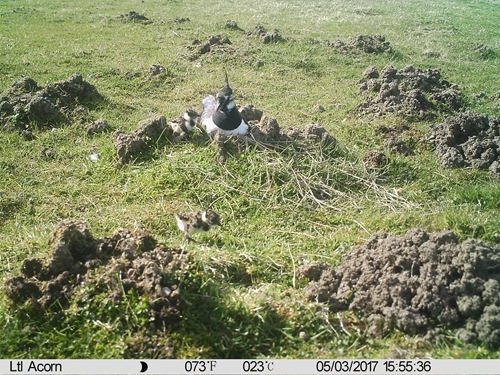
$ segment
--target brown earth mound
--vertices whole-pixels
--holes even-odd
[[[85,285],[92,285],[91,293],[98,294],[105,293],[115,303],[120,302],[124,295],[132,289],[139,295],[148,297],[151,317],[158,323],[170,323],[180,318],[180,295],[177,286],[169,284],[165,281],[167,276],[180,268],[179,249],[168,248],[156,244],[156,240],[145,231],[118,230],[113,236],[95,240],[85,224],[72,220],[64,220],[57,226],[50,241],[51,252],[47,259],[26,259],[21,266],[21,275],[6,280],[4,286],[7,297],[17,304],[29,301],[38,309],[45,310],[58,307],[67,308],[71,299],[79,289]],[[93,295],[86,296],[91,299]]]
[[[280,127],[276,119],[264,116],[262,111],[251,105],[238,108],[241,116],[251,127],[246,137],[227,137],[218,133],[214,134],[214,143],[219,151],[218,161],[225,161],[228,151],[236,146],[239,151],[249,146],[270,150],[280,150],[286,148],[292,143],[300,148],[305,148],[313,144],[320,144],[326,146],[335,145],[337,141],[328,131],[318,124],[307,124],[304,129],[291,127],[284,129]],[[137,129],[131,133],[127,133],[122,130],[114,131],[113,139],[118,158],[121,163],[133,162],[138,156],[153,149],[166,140],[174,144],[178,143],[175,138],[175,131],[172,127],[172,123],[169,124],[164,116],[157,115],[139,122]],[[194,110],[190,110],[191,114],[195,118],[200,116]],[[203,133],[203,139],[207,140],[207,134]],[[189,141],[189,137],[183,137],[184,141]],[[179,121],[184,121],[180,116]],[[195,141],[199,141],[199,137]]]
[[[407,156],[414,154],[413,150],[403,141],[402,136],[404,134],[410,134],[411,138],[415,138],[416,132],[407,125],[390,126],[380,125],[375,130],[375,134],[381,135],[383,139],[384,145],[386,147],[393,153],[399,154]]]
[[[500,176],[500,118],[472,112],[466,112],[453,117],[447,118],[444,123],[430,127],[432,131],[431,140],[436,143],[436,152],[443,167],[450,168],[467,167],[471,167],[479,169],[487,169]]]
[[[147,25],[153,23],[153,21],[149,19],[145,16],[144,15],[134,11],[130,11],[129,13],[123,15],[119,15],[122,22],[133,22],[140,23],[144,25]]]
[[[288,147],[292,143],[299,148],[306,148],[313,144],[320,144],[326,146],[335,145],[337,141],[325,128],[317,124],[307,124],[304,129],[300,129],[292,127],[282,129],[276,119],[263,115],[262,111],[251,105],[238,108],[242,117],[249,125],[249,133],[244,137],[228,137],[217,133],[214,144],[218,150],[218,154],[217,161],[223,162],[227,159],[227,154],[236,146],[238,150],[249,146],[258,148],[264,150],[282,150]]]
[[[283,143],[295,141],[303,141],[315,143],[321,143],[325,145],[331,145],[336,143],[336,139],[321,126],[317,124],[307,124],[303,130],[297,128],[291,127],[284,129],[281,128],[276,119],[263,115],[262,111],[251,105],[239,108],[240,113],[242,117],[250,126],[249,136],[258,142],[265,143],[265,142],[274,143]]]
[[[391,54],[393,50],[388,41],[386,41],[384,36],[380,35],[368,36],[370,35],[358,35],[357,37],[351,38],[346,41],[337,40],[330,43],[329,44],[331,47],[340,52],[346,54],[363,52],[364,53],[377,54],[386,52]]]
[[[380,168],[388,164],[389,160],[385,154],[381,152],[373,150],[371,150],[366,153],[363,157],[363,162],[367,168],[374,169]]]
[[[164,139],[168,139],[172,140],[173,129],[167,124],[167,119],[163,116],[154,116],[138,123],[138,127],[132,134],[128,134],[121,130],[117,130],[113,135],[114,143],[118,159],[123,163],[131,162],[135,158],[152,147],[156,146],[158,142]]]
[[[188,56],[188,60],[193,61],[197,59],[201,56],[208,53],[213,52],[234,52],[235,50],[229,38],[218,35],[210,35],[205,43],[203,43],[197,39],[193,41],[191,46],[188,46],[188,49],[193,52]]]
[[[68,79],[64,81],[60,81],[53,84],[48,84],[45,88],[41,88],[33,79],[26,77],[15,83],[11,86],[6,96],[1,97],[0,102],[0,124],[2,124],[4,129],[18,130],[22,130],[28,127],[31,121],[43,127],[52,127],[58,123],[68,123],[72,117],[79,117],[80,113],[85,113],[86,108],[78,104],[83,102],[87,102],[102,99],[102,97],[94,86],[83,80],[82,75],[77,73],[73,75]]]
[[[312,280],[303,291],[307,299],[328,303],[331,311],[351,310],[360,312],[368,319],[370,331],[374,334],[383,335],[395,328],[412,335],[427,333],[426,339],[438,339],[441,326],[455,329],[459,340],[472,343],[481,342],[494,347],[500,345],[500,247],[474,239],[469,239],[460,244],[457,236],[452,232],[429,233],[421,229],[411,229],[403,236],[388,234],[384,232],[376,233],[363,246],[355,246],[344,257],[342,264],[334,269],[324,263],[313,262],[297,268],[297,276]]]
[[[247,35],[253,37],[261,39],[261,40],[264,44],[273,43],[284,41],[284,39],[276,28],[271,31],[267,31],[263,26],[259,25],[257,25],[254,29],[253,31],[247,32]]]
[[[99,119],[95,121],[86,126],[85,130],[88,135],[92,135],[109,131],[110,127],[106,119]]]
[[[447,113],[463,109],[461,90],[457,86],[441,79],[440,69],[433,69],[423,70],[415,68],[411,65],[399,70],[389,64],[379,73],[376,67],[370,67],[366,69],[362,76],[359,92],[368,96],[368,100],[361,103],[356,107],[356,111],[362,114],[375,115],[379,116],[391,113],[410,118],[423,119],[429,117],[434,117],[436,112],[442,112]]]
[[[291,127],[285,129],[281,129],[276,119],[263,116],[260,121],[251,121],[248,135],[245,137],[227,137],[217,133],[215,144],[219,151],[217,160],[220,162],[225,162],[228,151],[232,148],[232,145],[236,144],[239,150],[248,146],[254,147],[255,146],[262,150],[272,150],[281,151],[293,144],[296,149],[305,149],[314,144],[320,144],[326,146],[335,145],[337,141],[325,128],[317,124],[307,124],[304,130]]]
[[[232,20],[227,20],[225,24],[225,27],[229,29],[234,30],[242,31],[244,29],[242,29],[237,25],[236,21]]]

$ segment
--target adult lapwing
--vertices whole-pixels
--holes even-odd
[[[206,131],[209,133],[219,132],[224,135],[228,136],[235,135],[244,135],[248,133],[249,126],[242,118],[236,106],[234,99],[234,92],[228,82],[227,71],[225,74],[225,86],[217,93],[216,97],[211,95],[203,99],[203,108],[201,116],[201,122],[205,127]]]

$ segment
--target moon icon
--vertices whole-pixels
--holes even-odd
[[[141,369],[140,372],[143,373],[147,371],[148,369],[148,364],[146,362],[142,361],[140,361],[141,365]]]

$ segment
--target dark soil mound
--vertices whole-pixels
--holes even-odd
[[[377,54],[386,52],[391,54],[393,50],[388,41],[386,41],[384,36],[380,35],[368,36],[370,35],[359,35],[346,41],[337,40],[329,43],[330,46],[339,52],[347,54],[360,52],[364,53]]]
[[[180,295],[176,285],[171,285],[166,282],[167,276],[178,270],[181,264],[178,255],[179,249],[168,249],[161,245],[157,245],[155,239],[143,231],[118,230],[113,236],[95,240],[86,226],[78,221],[64,220],[57,227],[50,242],[51,253],[47,259],[26,259],[21,266],[21,275],[6,280],[4,287],[7,296],[15,303],[22,303],[29,301],[37,308],[43,311],[57,307],[68,308],[70,300],[83,285],[92,285],[91,293],[97,294],[106,293],[113,303],[118,303],[127,292],[133,289],[140,295],[148,297],[151,317],[158,323],[167,323],[180,319]],[[88,299],[93,297],[86,295]]]
[[[284,143],[296,141],[303,141],[315,143],[321,143],[327,145],[331,145],[336,143],[336,139],[331,135],[321,126],[317,124],[307,124],[303,130],[297,128],[291,127],[284,129],[281,128],[276,119],[263,115],[263,111],[257,109],[253,106],[246,106],[239,109],[241,116],[250,126],[249,137],[260,143]]]
[[[380,168],[388,164],[389,160],[385,154],[381,152],[373,150],[371,150],[366,153],[363,157],[363,162],[367,168],[374,169]]]
[[[225,27],[229,29],[234,30],[242,31],[242,29],[237,25],[236,21],[232,20],[227,20],[225,24]]]
[[[86,131],[88,135],[92,135],[109,131],[110,127],[106,119],[99,119],[95,121],[86,126],[85,131]]]
[[[219,35],[210,35],[205,43],[203,43],[197,39],[193,41],[191,46],[188,47],[189,50],[193,52],[188,56],[188,60],[193,61],[197,59],[201,56],[207,54],[211,52],[219,52],[223,53],[227,52],[231,53],[236,51],[228,37],[223,37]]]
[[[448,113],[462,109],[462,94],[458,86],[441,79],[440,71],[436,69],[423,70],[408,66],[399,71],[395,67],[388,65],[379,73],[376,67],[370,67],[366,69],[362,76],[359,92],[368,96],[368,100],[359,104],[356,109],[359,113],[379,116],[391,113],[410,118],[423,119],[429,117],[434,117],[436,112]]]
[[[214,144],[218,149],[219,154],[217,160],[220,162],[224,162],[230,150],[236,145],[239,150],[246,147],[257,147],[263,150],[284,150],[292,144],[299,149],[304,149],[315,144],[320,144],[324,146],[336,145],[337,141],[325,128],[317,124],[307,124],[304,129],[300,129],[292,127],[282,129],[276,119],[263,115],[262,111],[251,105],[239,108],[240,113],[242,117],[250,126],[248,134],[244,137],[227,137],[217,133]]]
[[[167,119],[163,116],[154,116],[138,123],[138,127],[132,134],[128,134],[118,129],[113,135],[115,148],[117,152],[118,159],[123,163],[127,163],[130,162],[140,154],[157,145],[159,141],[167,139],[172,140],[173,129],[167,124]]]
[[[130,162],[135,158],[142,153],[146,151],[148,147],[145,141],[141,138],[134,134],[128,134],[120,130],[116,130],[113,135],[114,145],[117,152],[117,156],[121,163],[126,163]]]
[[[259,25],[257,25],[254,29],[254,30],[247,33],[247,35],[252,37],[259,38],[264,44],[273,43],[284,41],[284,39],[276,28],[270,31],[267,31],[263,26]]]
[[[176,17],[174,20],[175,23],[182,23],[189,22],[191,21],[189,17]]]
[[[145,16],[144,15],[134,11],[130,11],[129,13],[122,15],[120,15],[120,19],[124,22],[135,22],[140,23],[145,25],[153,23],[154,22],[150,20]]]
[[[382,232],[375,234],[363,246],[355,246],[344,257],[342,264],[334,269],[317,261],[297,268],[297,276],[313,279],[303,291],[307,299],[328,303],[332,311],[352,310],[361,312],[367,317],[372,334],[384,335],[394,327],[410,335],[427,333],[426,339],[436,339],[437,325],[457,329],[458,338],[467,342],[483,342],[493,347],[500,346],[500,247],[474,239],[469,239],[460,244],[456,235],[452,232],[428,233],[421,229],[411,229],[404,236],[392,235]]]
[[[481,169],[487,169],[500,176],[500,118],[472,112],[466,112],[453,117],[447,118],[444,123],[432,127],[432,133],[431,137],[432,141],[436,143],[436,152],[443,167],[451,168],[466,167],[471,167]]]
[[[94,86],[83,80],[82,75],[77,73],[73,75],[67,80],[49,84],[44,88],[40,88],[34,80],[28,77],[22,79],[11,86],[7,95],[0,99],[0,123],[6,129],[16,129],[21,130],[26,128],[32,121],[40,126],[52,127],[58,123],[67,123],[73,117],[78,117],[80,112],[84,111],[85,107],[79,104],[86,103],[101,99],[102,97]]]
[[[375,129],[375,133],[381,135],[383,139],[384,145],[386,147],[393,153],[401,154],[407,156],[415,154],[407,145],[402,138],[402,134],[406,133],[411,129],[405,125],[393,127],[389,127],[382,125]]]

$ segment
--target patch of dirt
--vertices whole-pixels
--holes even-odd
[[[381,152],[377,151],[368,151],[363,157],[363,162],[367,168],[374,169],[380,168],[388,164],[389,160],[385,154]]]
[[[210,35],[205,43],[203,43],[197,39],[193,41],[191,46],[187,46],[191,53],[188,57],[188,61],[193,61],[199,58],[203,55],[212,52],[220,52],[224,53],[226,52],[231,53],[236,51],[228,37],[223,37],[219,35]]]
[[[353,53],[368,53],[373,54],[388,53],[392,53],[393,50],[388,41],[386,41],[384,36],[380,35],[359,35],[345,41],[339,40],[334,41],[328,44],[336,50],[342,53],[348,54]]]
[[[470,167],[481,169],[487,169],[500,176],[500,118],[472,112],[466,112],[453,117],[448,117],[445,122],[431,127],[431,141],[435,143],[436,147],[436,152],[443,167],[447,168]]]
[[[312,280],[304,289],[304,295],[307,299],[328,303],[331,311],[359,311],[366,317],[372,334],[382,336],[395,328],[411,335],[419,334],[426,335],[423,339],[434,340],[439,338],[439,331],[435,326],[442,325],[454,329],[461,340],[472,343],[484,343],[497,348],[500,343],[500,247],[474,239],[469,239],[460,244],[457,236],[449,231],[430,233],[418,228],[409,230],[405,235],[393,235],[383,232],[375,233],[364,245],[352,247],[349,253],[345,255],[340,266],[334,268],[318,262],[313,262],[297,268],[297,276]]]
[[[391,113],[412,119],[434,118],[437,112],[449,113],[463,109],[462,93],[458,86],[441,79],[440,69],[433,69],[423,70],[415,68],[411,65],[399,70],[389,64],[379,73],[376,67],[368,67],[362,75],[359,93],[369,97],[355,108],[359,114],[380,116]]]
[[[143,120],[138,123],[138,127],[134,134],[139,137],[145,140],[146,143],[150,145],[155,144],[163,137],[171,139],[172,134],[172,130],[168,125],[165,117],[160,115],[155,115],[150,118]]]
[[[181,23],[190,22],[190,19],[187,17],[180,17],[182,18],[176,17],[174,20],[175,23]]]
[[[40,151],[39,154],[42,158],[49,159],[53,159],[55,156],[55,150],[52,148],[47,147],[43,147]]]
[[[89,124],[85,129],[85,130],[88,135],[92,135],[109,131],[110,127],[106,119],[99,119]]]
[[[173,132],[172,128],[168,125],[165,117],[157,115],[145,120],[140,121],[137,128],[132,134],[128,134],[121,130],[115,131],[113,135],[114,145],[117,152],[118,159],[123,163],[127,163],[132,161],[138,156],[152,147],[156,146],[158,142],[164,139],[168,139],[172,140],[172,136]]]
[[[144,15],[134,11],[130,11],[129,13],[123,15],[119,15],[122,22],[131,22],[140,23],[144,25],[152,24],[154,22],[145,16]]]
[[[141,138],[133,134],[128,134],[121,130],[116,130],[113,135],[113,140],[115,148],[117,152],[117,156],[121,163],[126,163],[131,162],[133,159],[148,149],[146,142]]]
[[[380,125],[375,130],[375,134],[382,136],[384,145],[386,147],[392,152],[406,156],[414,155],[414,151],[408,146],[408,143],[415,144],[421,141],[422,137],[421,133],[407,125],[388,126]],[[408,140],[406,141],[402,140],[404,136]]]
[[[22,131],[29,127],[30,122],[34,122],[41,127],[52,127],[58,123],[68,123],[72,117],[79,117],[77,109],[87,108],[78,103],[103,99],[94,86],[83,80],[82,74],[76,73],[66,80],[53,83],[41,88],[33,79],[26,77],[11,85],[7,95],[2,97],[0,101],[0,124],[2,124],[4,129]]]
[[[320,143],[326,145],[332,145],[336,144],[336,139],[321,126],[317,124],[307,124],[303,130],[297,128],[291,127],[284,129],[281,128],[276,119],[263,115],[262,112],[257,110],[252,107],[253,112],[249,111],[249,107],[243,107],[240,111],[243,118],[254,118],[256,119],[247,121],[250,125],[249,136],[258,143],[268,143],[277,145],[289,142],[299,141],[311,143]],[[259,120],[250,115],[256,113],[261,115]]]
[[[106,293],[109,299],[115,303],[119,303],[125,294],[132,289],[142,296],[147,296],[151,316],[158,327],[178,320],[181,314],[180,301],[180,292],[177,285],[166,282],[167,278],[181,267],[180,250],[157,244],[155,239],[144,231],[118,230],[113,236],[95,240],[85,224],[74,220],[63,220],[56,228],[50,241],[50,255],[45,259],[26,259],[21,266],[21,274],[6,280],[4,287],[7,296],[13,303],[18,304],[29,301],[37,308],[43,311],[58,307],[67,308],[72,298],[83,285],[93,285],[89,292],[97,294]],[[87,301],[94,296],[86,294]]]
[[[307,148],[312,145],[319,144],[326,146],[335,145],[337,141],[325,128],[318,124],[307,124],[304,129],[290,127],[285,129],[281,128],[276,119],[262,114],[264,112],[251,105],[238,108],[242,117],[249,125],[249,131],[246,136],[236,137],[228,137],[216,132],[213,144],[218,150],[217,161],[221,163],[225,161],[230,150],[234,150],[234,146],[240,151],[247,147],[256,147],[263,150],[284,150],[293,143],[294,147],[301,149]]]
[[[409,148],[400,136],[389,136],[384,138],[384,146],[388,148],[392,153],[395,153],[400,154],[405,156],[409,156],[414,154],[413,150]]]
[[[248,123],[251,121],[260,121],[261,118],[263,114],[263,111],[256,108],[252,105],[247,105],[249,106],[240,107],[239,110],[241,117]]]
[[[236,21],[231,20],[227,20],[225,24],[225,27],[229,29],[234,30],[242,31],[242,29],[237,25]]]
[[[74,119],[75,123],[79,123],[81,124],[88,123],[89,119],[88,118],[89,112],[89,108],[86,107],[82,105],[77,105],[73,110],[72,114]]]
[[[258,38],[265,44],[271,43],[275,43],[280,42],[285,40],[281,35],[277,29],[274,29],[270,31],[267,31],[263,26],[259,25],[258,25],[253,29],[255,30],[247,32],[247,35],[251,37]]]
[[[35,137],[32,131],[27,129],[26,130],[22,130],[21,133],[20,133],[24,140],[29,141],[30,141],[36,138]]]

